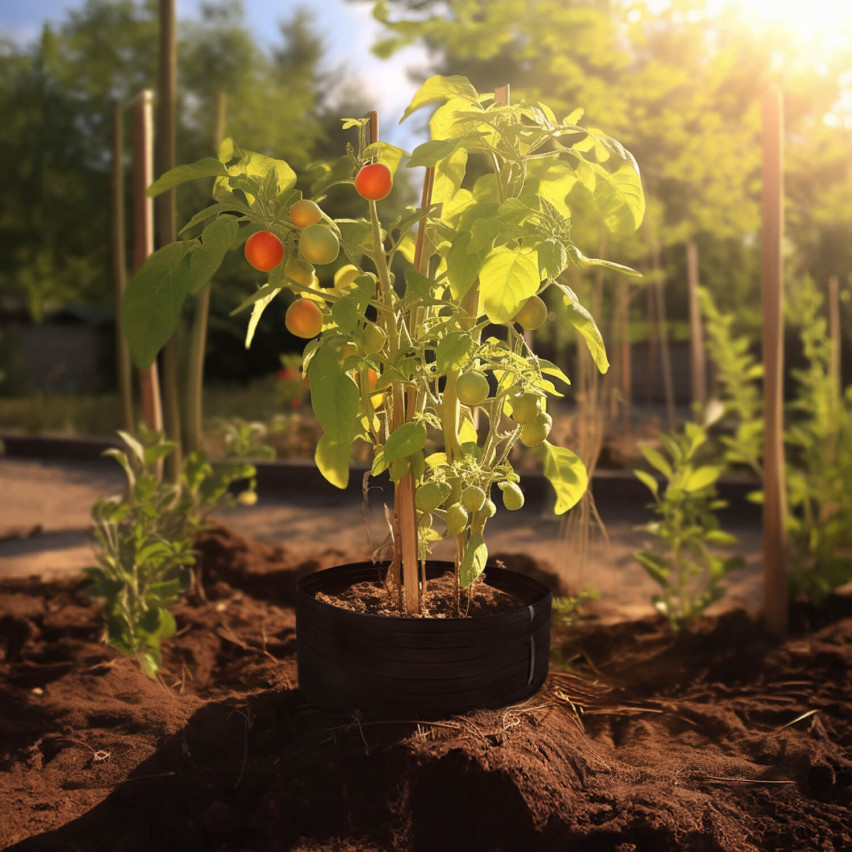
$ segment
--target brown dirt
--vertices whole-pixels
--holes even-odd
[[[426,593],[423,597],[421,617],[433,618],[476,617],[482,615],[493,615],[513,611],[524,606],[524,602],[514,595],[477,581],[461,592],[457,601],[455,575],[451,572],[446,572],[440,576],[428,581]],[[402,617],[407,614],[400,609],[396,594],[381,583],[368,581],[354,584],[339,594],[317,593],[317,599],[349,611],[382,615],[390,617]]]
[[[98,607],[84,596],[82,583],[11,580],[0,584],[0,848],[91,852],[125,850],[517,850],[839,850],[852,848],[852,682],[852,600],[837,597],[821,612],[795,611],[793,638],[774,646],[744,613],[733,612],[674,636],[656,619],[554,632],[555,665],[542,691],[523,705],[427,722],[410,719],[365,722],[324,712],[304,702],[297,687],[293,599],[296,576],[340,560],[341,554],[327,551],[306,562],[279,548],[260,546],[221,529],[204,537],[201,546],[207,601],[192,597],[177,608],[179,633],[168,642],[164,682],[156,683],[99,641]]]

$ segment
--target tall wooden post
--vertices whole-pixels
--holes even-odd
[[[120,315],[121,302],[127,282],[127,264],[125,240],[126,227],[125,218],[125,195],[123,157],[124,153],[124,129],[122,105],[115,101],[112,105],[112,121],[113,153],[111,190],[112,254],[114,288],[115,322],[116,372],[121,424],[123,429],[132,434],[135,428],[132,394],[132,372],[129,352],[121,330]]]
[[[841,399],[843,390],[841,371],[841,359],[842,341],[840,315],[839,280],[838,276],[834,275],[828,279],[828,304],[829,326],[829,338],[831,343],[830,362],[830,373],[833,383],[833,391],[838,401]]]
[[[783,103],[781,90],[773,87],[764,94],[762,105],[763,188],[762,193],[762,289],[765,437],[763,526],[764,541],[765,625],[769,633],[778,638],[785,636],[787,631],[788,601],[786,562],[786,502],[783,431],[783,381],[784,363],[783,340],[783,269],[782,250],[783,228]]]
[[[189,452],[201,449],[203,430],[203,397],[204,365],[212,283],[208,283],[197,295],[191,335],[187,381],[186,408],[186,448]],[[225,113],[226,97],[224,92],[220,91],[217,96],[216,122],[214,132],[214,148],[217,152],[225,133]]]
[[[686,246],[687,275],[690,327],[690,363],[692,402],[702,407],[706,404],[707,398],[706,366],[703,331],[698,293],[700,281],[698,245],[691,239]]]
[[[153,202],[145,193],[153,178],[153,129],[152,92],[144,91],[135,97],[132,106],[133,120],[133,268],[137,271],[154,249],[153,226]],[[163,422],[157,362],[155,361],[150,367],[139,371],[144,423],[148,428],[159,431],[163,430]]]
[[[155,160],[157,174],[162,175],[176,165],[176,135],[175,131],[177,58],[175,0],[160,0],[159,74],[158,85],[158,119],[156,127]],[[180,404],[178,382],[178,332],[176,331],[165,345],[162,354],[164,419],[167,437],[176,443],[176,450],[166,458],[167,475],[174,481],[178,479],[182,461]],[[156,200],[156,218],[158,243],[161,248],[177,239],[176,215],[176,193],[173,189],[158,196]]]

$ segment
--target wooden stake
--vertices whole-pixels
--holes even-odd
[[[692,401],[703,408],[707,400],[706,368],[703,329],[698,292],[700,283],[699,272],[699,260],[698,245],[691,239],[686,246],[687,274],[690,326],[690,358]]]
[[[125,240],[125,195],[123,162],[124,144],[123,111],[120,103],[114,102],[112,106],[113,152],[111,197],[112,203],[111,218],[112,222],[113,266],[115,321],[116,368],[120,413],[120,421],[124,430],[131,434],[135,432],[135,421],[133,407],[132,373],[129,352],[121,328],[120,314],[121,302],[127,282],[127,264]]]
[[[159,70],[158,91],[158,119],[156,127],[155,157],[157,174],[162,175],[176,165],[176,94],[177,56],[175,0],[160,0]],[[180,401],[178,382],[178,336],[176,331],[166,343],[162,352],[164,417],[167,437],[176,443],[176,450],[166,457],[166,471],[172,482],[179,479],[182,460]],[[158,246],[165,246],[177,239],[176,212],[176,193],[173,189],[158,196],[156,200]]]
[[[138,270],[154,249],[153,228],[153,202],[145,193],[153,178],[153,129],[152,92],[144,91],[135,97],[132,104],[133,121],[133,269]],[[150,429],[162,432],[163,422],[157,361],[148,368],[139,370],[140,386],[144,423]]]
[[[776,638],[783,638],[787,632],[788,600],[786,561],[786,499],[783,433],[783,376],[784,364],[783,341],[783,266],[782,251],[783,229],[783,104],[781,91],[775,87],[765,92],[762,103],[762,286],[765,446],[763,519],[765,600],[764,617],[766,630]]]
[[[191,338],[187,382],[186,409],[186,447],[189,452],[201,449],[203,433],[203,397],[204,363],[212,284],[208,283],[197,295]],[[213,141],[216,152],[224,138],[225,130],[225,112],[226,98],[225,93],[220,91],[217,96],[217,115]]]
[[[676,428],[676,422],[672,370],[668,335],[665,303],[663,285],[663,272],[659,245],[655,233],[652,231],[651,244],[651,255],[653,272],[652,293],[655,303],[655,309],[654,314],[656,326],[656,337],[659,342],[660,354],[660,363],[663,379],[667,421],[667,427],[671,432]]]
[[[835,397],[839,402],[842,397],[843,388],[841,370],[841,358],[842,342],[839,292],[839,277],[833,274],[828,281],[828,298],[829,334],[831,343],[830,364],[830,374],[833,380]]]

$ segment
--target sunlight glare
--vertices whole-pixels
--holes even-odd
[[[735,7],[751,20],[755,28],[781,28],[794,34],[797,41],[803,42],[820,51],[830,51],[837,48],[848,47],[852,38],[852,3],[835,0],[707,0],[708,10],[719,12],[726,8]]]

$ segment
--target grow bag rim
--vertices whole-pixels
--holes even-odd
[[[322,576],[341,569],[360,566],[376,570],[382,570],[382,566],[366,561],[335,565],[306,575],[297,581],[297,597],[305,599],[307,604],[325,608],[339,614],[345,619],[367,619],[380,623],[387,623],[388,619],[409,624],[427,624],[431,623],[452,624],[467,624],[519,614],[533,607],[537,612],[542,605],[552,602],[553,594],[549,588],[539,581],[525,574],[488,563],[482,573],[487,578],[488,573],[519,578],[530,586],[537,595],[533,601],[523,604],[512,610],[475,616],[450,616],[438,618],[426,616],[388,615],[350,610],[319,600],[304,587],[316,581]],[[427,567],[447,565],[451,571],[454,563],[442,560],[427,560]]]

